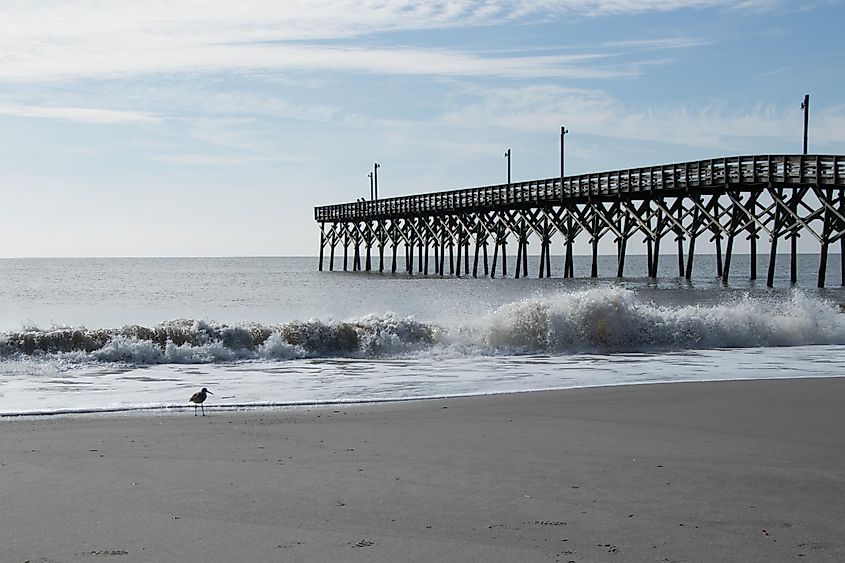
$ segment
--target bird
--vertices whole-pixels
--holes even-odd
[[[195,403],[195,416],[197,416],[196,410],[198,404],[202,409],[202,416],[204,416],[204,408],[203,403],[206,399],[208,394],[213,394],[205,388],[202,388],[202,390],[194,394],[190,397],[189,401]]]

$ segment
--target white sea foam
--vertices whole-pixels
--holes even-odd
[[[0,335],[0,359],[41,359],[83,363],[164,364],[208,364],[252,360],[285,360],[307,358],[403,358],[429,354],[459,356],[481,356],[525,354],[628,353],[645,351],[845,344],[845,317],[834,304],[794,290],[786,300],[747,296],[714,305],[660,306],[641,299],[635,292],[618,287],[602,287],[579,291],[563,291],[550,295],[511,302],[466,323],[445,317],[432,323],[388,313],[372,314],[345,321],[311,319],[276,325],[249,323],[230,325],[204,320],[181,319],[165,322],[150,328],[132,325],[116,329],[97,329],[54,327],[44,330],[33,327]]]
[[[464,331],[462,340],[480,352],[523,353],[541,352],[554,354],[596,351],[607,352],[633,352],[660,349],[676,350],[733,347],[737,348],[845,343],[845,317],[834,304],[794,291],[787,301],[748,297],[716,305],[696,305],[676,307],[660,306],[639,300],[634,292],[619,288],[598,288],[579,292],[564,293],[540,299],[527,299],[505,305]]]

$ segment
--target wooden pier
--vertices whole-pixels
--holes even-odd
[[[838,241],[845,257],[845,155],[755,155],[730,157],[596,173],[316,207],[315,218],[321,230],[319,268],[323,271],[325,250],[329,249],[328,268],[334,270],[338,246],[343,252],[342,270],[396,272],[400,246],[404,263],[400,269],[410,274],[416,273],[453,276],[508,275],[506,256],[509,245],[516,244],[515,278],[528,275],[528,241],[533,238],[541,243],[537,276],[550,276],[553,241],[560,240],[564,251],[564,277],[573,277],[573,245],[578,236],[587,237],[592,249],[591,277],[598,277],[598,242],[605,236],[612,237],[617,249],[616,276],[623,277],[629,239],[640,235],[646,244],[648,277],[656,277],[662,241],[669,235],[677,246],[678,275],[690,279],[697,240],[704,236],[715,245],[717,275],[728,282],[735,237],[747,236],[751,250],[750,277],[756,279],[757,244],[762,235],[769,244],[768,287],[773,285],[779,240],[790,242],[792,284],[797,281],[797,240],[802,234],[815,238],[820,246],[818,287],[824,287],[829,247]],[[845,286],[845,263],[842,259],[841,283]],[[389,250],[391,263],[385,267],[385,252]]]

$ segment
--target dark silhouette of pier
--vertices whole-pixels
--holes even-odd
[[[691,278],[697,240],[704,235],[715,245],[717,275],[728,282],[735,237],[745,235],[750,242],[750,279],[757,279],[756,260],[758,241],[762,237],[770,244],[767,286],[773,285],[779,240],[790,242],[792,284],[797,281],[797,239],[804,234],[820,242],[819,287],[824,287],[829,247],[838,241],[845,257],[845,155],[787,155],[737,156],[537,180],[315,207],[315,218],[321,230],[319,268],[323,270],[325,249],[329,249],[328,269],[334,270],[337,246],[343,249],[343,270],[347,270],[352,249],[352,271],[385,271],[385,250],[390,247],[390,271],[396,273],[398,248],[404,246],[404,271],[413,275],[416,255],[416,271],[423,274],[466,276],[508,274],[506,254],[509,245],[516,244],[515,277],[528,276],[528,244],[530,237],[540,241],[540,256],[537,273],[540,278],[551,275],[551,245],[556,238],[564,244],[564,277],[573,277],[573,245],[578,236],[586,236],[592,248],[591,277],[598,277],[598,246],[603,236],[612,237],[617,247],[617,277],[623,277],[629,239],[639,235],[646,242],[648,277],[656,277],[662,241],[670,235],[677,246],[678,276]],[[845,286],[845,260],[842,260],[841,284]],[[378,265],[374,264],[374,250],[378,250]]]

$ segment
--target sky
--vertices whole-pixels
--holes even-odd
[[[514,182],[559,175],[559,131],[566,125],[566,174],[574,174],[741,154],[800,153],[802,146],[802,98],[811,94],[810,153],[845,154],[845,46],[841,34],[845,2],[833,0],[519,0],[502,1],[184,0],[129,2],[118,0],[3,0],[0,13],[0,257],[317,255],[320,239],[312,207],[369,197],[369,171],[379,161],[379,193],[385,197],[503,183],[508,171],[504,151],[511,148]]]

